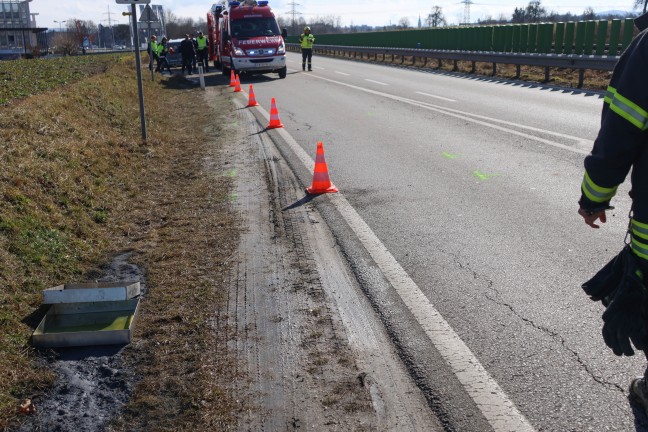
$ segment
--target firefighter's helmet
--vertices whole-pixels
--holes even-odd
[[[307,27],[304,27],[304,31],[309,31],[310,33],[311,30],[309,26],[305,26]]]

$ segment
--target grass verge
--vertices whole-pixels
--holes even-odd
[[[0,204],[0,377],[0,430],[6,429],[16,420],[18,403],[45,390],[54,378],[46,368],[39,367],[27,342],[38,313],[42,288],[84,279],[84,273],[126,249],[135,250],[138,263],[146,270],[148,290],[136,331],[137,342],[128,348],[127,356],[140,378],[123,418],[112,425],[114,429],[138,428],[152,430],[202,430],[207,425],[225,426],[231,420],[232,398],[218,385],[220,379],[229,380],[227,351],[210,340],[219,324],[218,315],[228,259],[237,244],[237,233],[232,227],[227,198],[230,177],[219,175],[219,143],[223,138],[219,130],[209,125],[218,123],[218,113],[209,112],[202,102],[202,94],[179,77],[145,82],[149,140],[141,142],[134,58],[126,56],[109,56],[98,65],[83,65],[87,57],[60,59],[68,70],[70,61],[79,60],[73,67],[86,79],[51,82],[50,91],[38,94],[46,87],[1,93],[17,95],[4,105],[0,123],[0,190],[4,196]]]

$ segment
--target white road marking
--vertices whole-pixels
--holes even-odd
[[[440,314],[429,300],[341,193],[327,195],[353,231],[414,316],[418,323],[457,377],[495,432],[535,432],[534,428],[517,408],[448,323]],[[309,171],[314,171],[314,161],[285,129],[275,129],[281,136],[298,158]],[[271,115],[261,106],[256,107],[268,122]]]
[[[335,73],[346,76],[350,76],[350,74],[338,71],[335,71]]]
[[[415,93],[426,96],[430,97],[447,101],[452,102],[456,102],[456,100],[440,96],[439,96],[417,91]]]
[[[388,84],[381,82],[369,79],[365,79],[365,81],[371,82],[377,84],[387,86]]]
[[[324,70],[326,69],[324,67],[314,66],[313,68],[315,69]]]
[[[401,102],[440,113],[504,132],[546,144],[561,149],[585,155],[589,154],[593,141],[548,130],[533,127],[485,116],[419,101],[374,90],[315,75],[310,75],[314,78],[326,81]],[[494,124],[498,123],[521,129],[572,140],[579,146],[577,147],[570,146],[516,130]]]

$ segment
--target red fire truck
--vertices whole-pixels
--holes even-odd
[[[247,0],[242,3],[237,1],[231,1],[227,4],[223,3],[214,4],[207,15],[210,60],[214,61],[214,66],[221,69],[224,75],[229,76],[231,68],[237,73],[269,73],[274,72],[278,73],[280,78],[285,78],[287,71],[286,65],[285,32],[281,32],[275,16],[266,0]]]

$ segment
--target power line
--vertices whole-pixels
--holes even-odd
[[[301,15],[302,13],[297,11],[296,7],[301,5],[297,3],[293,1],[293,2],[287,4],[291,7],[289,14],[291,15],[291,26],[294,33],[296,26],[296,17],[297,15]]]

